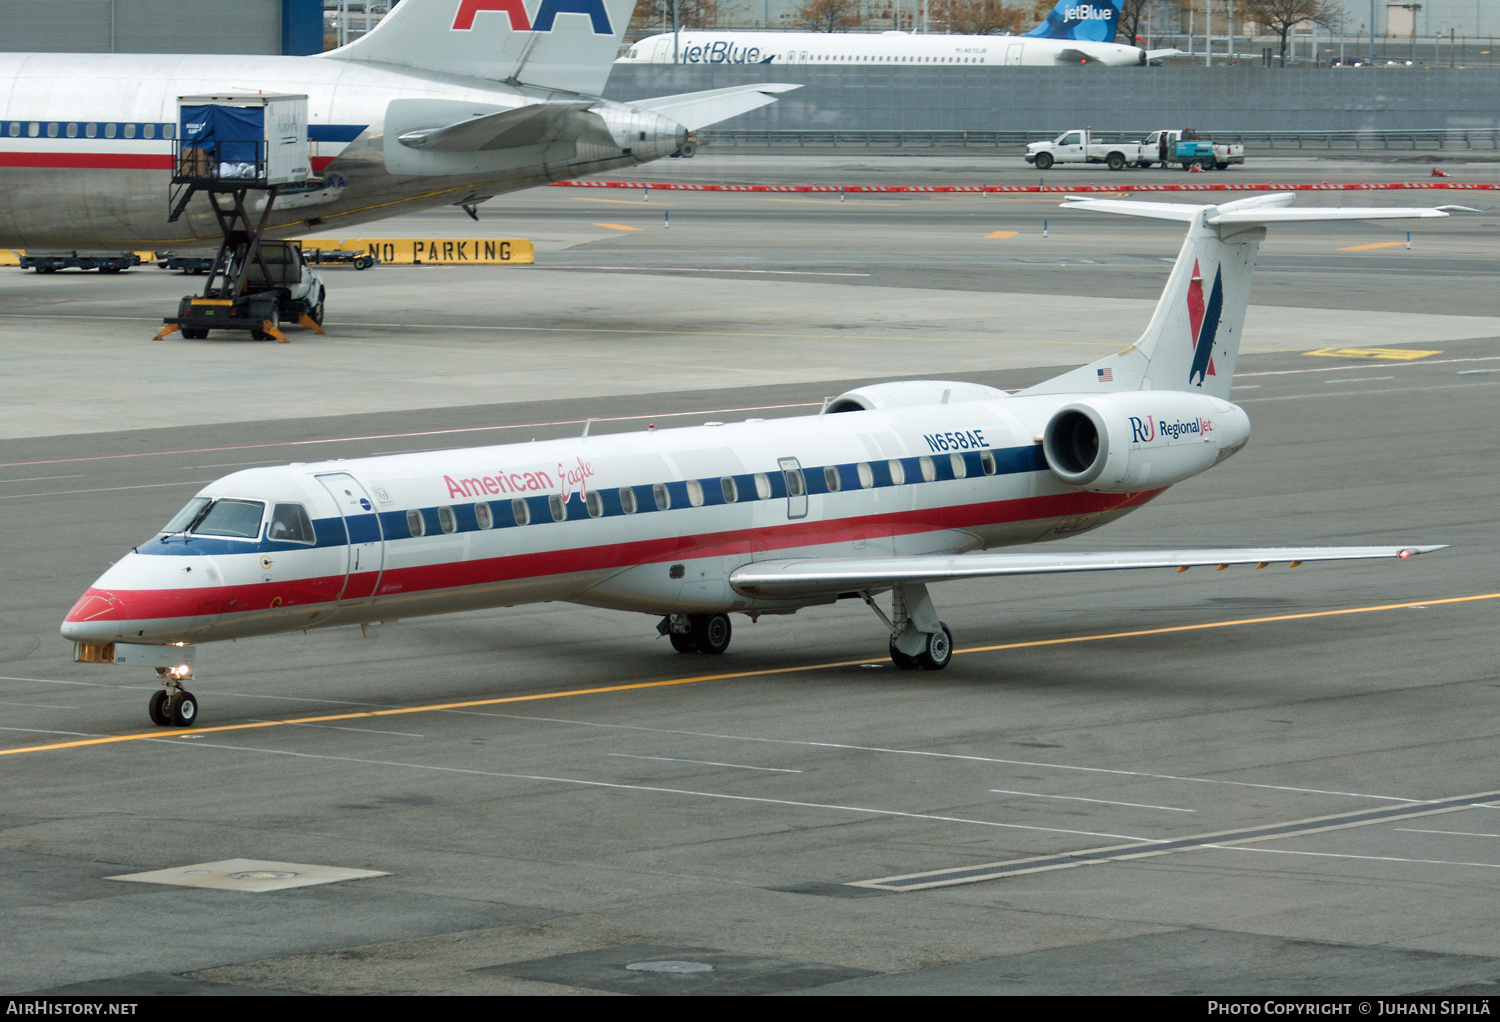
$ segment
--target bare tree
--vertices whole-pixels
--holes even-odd
[[[1145,10],[1154,0],[1122,0],[1120,7],[1121,12],[1119,24],[1119,28],[1126,36],[1126,44],[1133,45],[1137,39]]]
[[[1013,34],[1030,27],[1033,19],[1031,9],[1020,6],[1008,6],[1000,0],[931,0],[930,15],[934,23],[943,25],[953,33],[974,35],[997,34]]]
[[[862,4],[861,0],[806,0],[796,11],[796,18],[810,29],[829,32],[844,31],[857,27],[863,22]]]
[[[1239,0],[1239,10],[1244,18],[1266,27],[1279,37],[1281,66],[1285,67],[1289,34],[1296,25],[1305,22],[1312,22],[1327,27],[1337,22],[1343,16],[1333,0]]]
[[[632,37],[645,36],[662,30],[671,31],[673,0],[637,0],[631,19],[630,30]],[[676,0],[679,27],[697,29],[715,27],[719,13],[717,0]]]

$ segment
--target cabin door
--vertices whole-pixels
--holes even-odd
[[[1005,61],[1007,66],[1021,66],[1022,62],[1022,53],[1024,44],[1018,43],[1008,44]]]
[[[808,512],[808,501],[806,480],[798,459],[794,458],[779,458],[779,465],[782,470],[787,496],[787,518],[792,519],[806,518]]]
[[[363,486],[349,473],[331,473],[316,476],[340,508],[345,534],[347,556],[345,583],[337,601],[342,605],[369,602],[376,592],[383,569],[383,532],[373,502]]]

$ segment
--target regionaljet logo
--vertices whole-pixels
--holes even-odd
[[[589,17],[593,34],[611,36],[614,32],[603,0],[542,0],[536,8],[534,17],[529,16],[523,0],[461,0],[451,28],[456,31],[468,31],[473,29],[478,15],[485,12],[503,13],[507,16],[512,31],[552,32],[558,15],[565,14],[583,15]]]
[[[1213,286],[1206,305],[1204,299],[1202,281],[1199,265],[1196,259],[1187,298],[1187,303],[1194,354],[1189,374],[1188,385],[1193,385],[1196,377],[1197,385],[1201,387],[1207,376],[1217,375],[1212,357],[1215,338],[1223,307],[1222,268],[1217,269]]]

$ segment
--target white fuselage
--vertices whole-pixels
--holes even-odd
[[[670,154],[686,135],[669,119],[619,104],[594,101],[599,130],[585,136],[473,153],[423,152],[400,145],[394,135],[540,102],[580,97],[545,89],[454,77],[411,68],[321,57],[259,56],[0,54],[0,187],[8,198],[0,207],[0,247],[197,249],[217,244],[220,229],[202,195],[175,224],[167,222],[179,97],[226,92],[304,94],[308,97],[309,136],[315,181],[277,196],[267,236],[290,237],[313,230],[336,230],[422,208],[478,201],[488,196],[615,167],[639,164]]]
[[[260,504],[239,538],[163,532],[117,562],[79,599],[62,628],[67,637],[86,642],[192,642],[551,600],[650,613],[785,613],[823,598],[793,602],[748,597],[731,587],[732,572],[755,561],[804,556],[875,557],[965,552],[1076,535],[1141,506],[1165,487],[1102,494],[1070,486],[1049,470],[1035,437],[1064,400],[1052,395],[1020,398],[988,391],[977,400],[897,408],[245,470],[211,483],[199,496]],[[290,541],[272,535],[277,504],[304,507],[313,533]]]
[[[902,68],[918,66],[1059,66],[1086,62],[1115,66],[1134,66],[1145,62],[1141,47],[1096,41],[1019,36],[915,34],[904,32],[865,33],[747,32],[693,30],[678,33],[674,50],[674,34],[666,33],[643,38],[618,59],[617,63],[746,64],[858,65]]]

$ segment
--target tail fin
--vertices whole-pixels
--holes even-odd
[[[633,10],[633,0],[403,0],[368,34],[325,55],[332,58],[406,66],[434,72],[596,95],[602,92]]]
[[[1063,207],[1189,222],[1188,234],[1147,328],[1138,341],[1122,351],[1028,389],[1027,394],[1155,390],[1200,392],[1227,399],[1238,353],[1258,247],[1269,223],[1362,219],[1393,219],[1447,216],[1441,209],[1376,207],[1290,209],[1294,193],[1277,193],[1211,206],[1124,200],[1073,199]]]
[[[1121,0],[1060,0],[1044,22],[1024,35],[1031,37],[1095,41],[1109,43],[1114,41],[1121,14]]]

